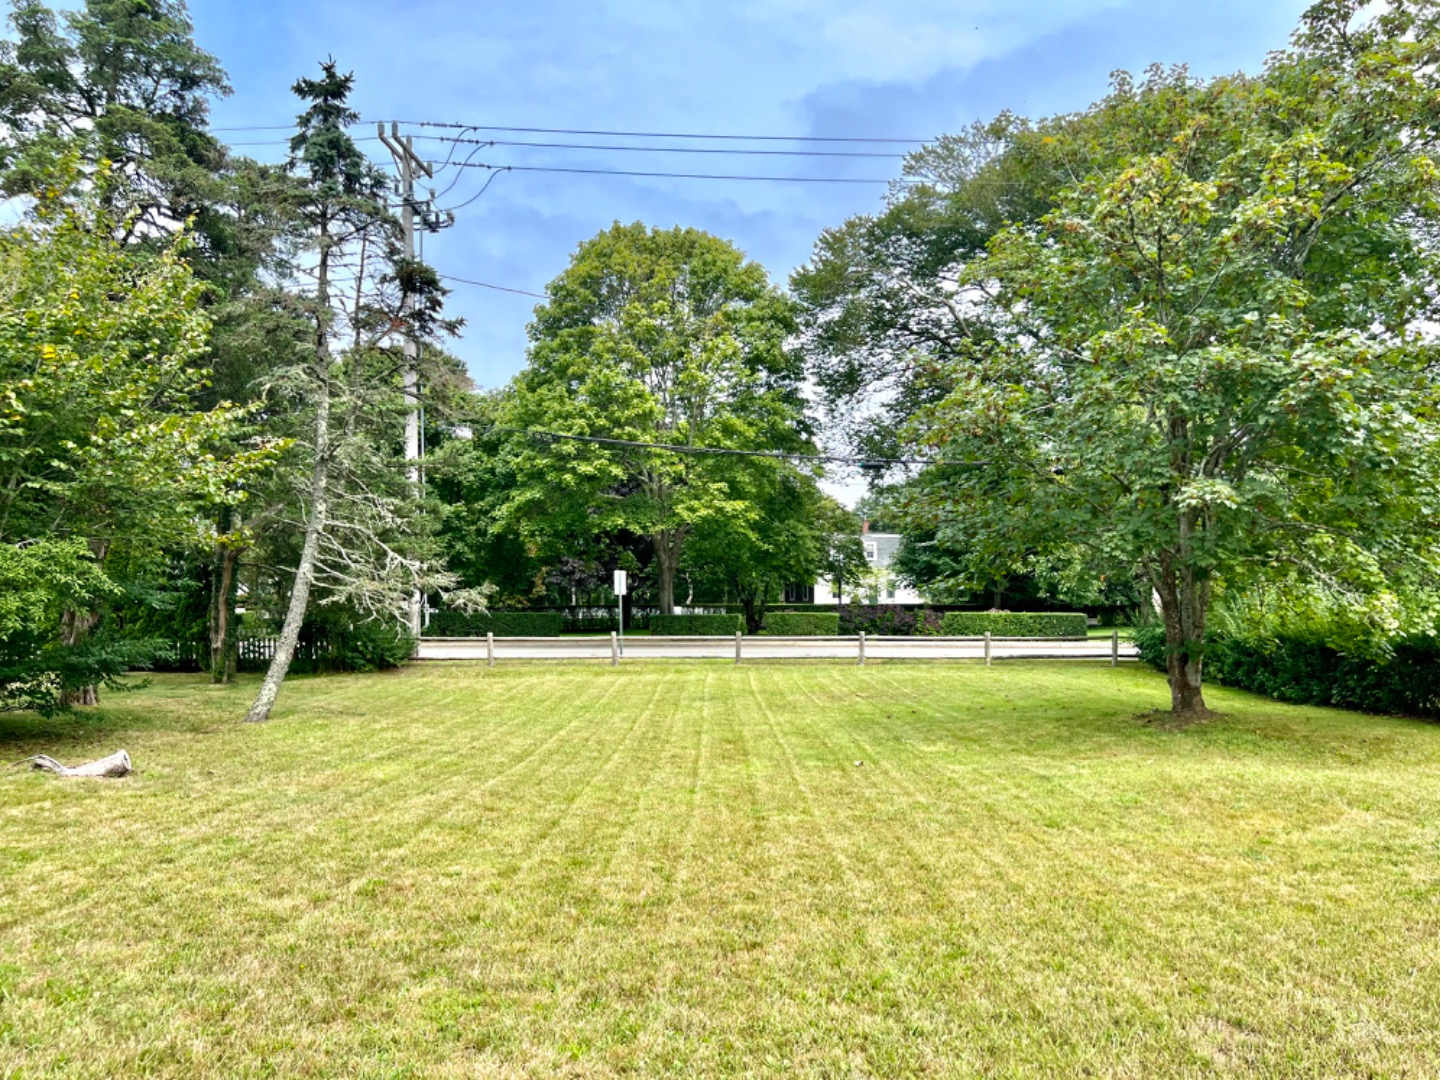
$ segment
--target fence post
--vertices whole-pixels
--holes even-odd
[[[1111,666],[1114,667],[1118,666],[1119,650],[1119,640],[1118,629],[1112,630],[1111,647]]]
[[[859,666],[864,666],[866,662],[866,655],[865,651],[866,639],[866,635],[864,631],[858,632],[858,662]]]
[[[618,666],[619,662],[619,656],[617,636],[617,631],[611,631],[610,638],[611,636],[612,667]]]
[[[741,662],[742,656],[742,631],[735,631],[735,662],[738,666]]]
[[[992,648],[991,631],[986,631],[984,635],[984,662],[987,667],[991,666],[992,660]]]
[[[486,636],[487,646],[487,666],[493,668],[495,659],[494,654],[494,641],[493,632],[487,632]]]

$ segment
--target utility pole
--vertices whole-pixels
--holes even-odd
[[[383,124],[377,124],[378,135],[395,160],[399,176],[402,232],[407,260],[417,261],[416,224],[427,231],[435,232],[454,224],[454,213],[448,212],[443,214],[434,207],[434,191],[428,200],[421,201],[416,198],[415,185],[418,174],[433,180],[433,166],[416,155],[411,136],[401,137],[397,124],[392,123],[388,136]],[[418,499],[421,493],[420,413],[418,358],[418,341],[408,332],[401,343],[405,355],[404,394],[406,400],[405,447],[408,477],[413,496]],[[422,598],[418,590],[411,596],[408,618],[411,633],[418,639],[423,629]],[[402,318],[408,313],[408,299]]]

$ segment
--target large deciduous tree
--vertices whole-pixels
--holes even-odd
[[[1361,24],[1358,1],[1327,0],[1309,10],[1290,50],[1272,56],[1263,75],[1198,82],[1181,71],[1153,70],[1138,84],[1121,77],[1109,97],[1080,117],[1049,122],[1047,135],[1074,167],[1041,215],[1007,224],[916,290],[915,306],[940,329],[931,348],[917,337],[906,354],[913,368],[934,373],[934,392],[910,411],[906,431],[917,443],[973,468],[932,468],[911,487],[913,514],[981,568],[1004,571],[1018,556],[1081,543],[1138,569],[1160,598],[1168,646],[1172,704],[1177,715],[1203,715],[1202,660],[1207,609],[1217,580],[1269,567],[1295,567],[1340,592],[1378,589],[1435,568],[1436,410],[1431,332],[1437,295],[1435,244],[1440,35],[1434,2],[1398,2]],[[997,172],[988,162],[961,184],[980,186]]]
[[[763,269],[725,241],[694,229],[653,230],[638,224],[615,226],[581,246],[568,269],[552,283],[532,325],[529,365],[517,378],[502,419],[509,427],[606,439],[718,449],[802,449],[810,444],[800,389],[802,367],[784,346],[794,326],[788,301],[770,284]],[[676,579],[686,542],[705,522],[749,514],[736,477],[755,466],[747,458],[557,440],[550,442],[527,440],[516,444],[515,467],[520,479],[507,510],[515,519],[552,532],[609,533],[626,530],[652,539],[660,609],[674,611]]]
[[[263,439],[247,450],[220,451],[237,423],[236,410],[222,403],[205,410],[194,404],[205,383],[209,322],[199,302],[202,290],[180,252],[184,238],[157,252],[138,253],[119,242],[114,219],[103,210],[103,190],[76,206],[50,196],[40,201],[27,222],[0,235],[0,542],[31,550],[38,543],[63,540],[81,543],[99,568],[118,549],[145,551],[191,539],[206,504],[232,491],[273,453]],[[78,600],[84,591],[67,585],[69,598],[60,621],[60,646],[82,649],[100,614],[94,604]],[[74,681],[82,666],[70,665],[60,704],[87,704],[95,701],[94,682]],[[114,591],[87,586],[96,599]],[[65,580],[93,580],[77,571]]]

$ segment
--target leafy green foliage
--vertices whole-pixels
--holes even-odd
[[[965,637],[981,636],[988,632],[994,636],[1038,638],[1086,638],[1088,629],[1087,617],[1084,613],[980,612],[948,612],[941,619],[941,633],[946,636]]]
[[[447,610],[433,613],[426,632],[428,636],[482,637],[491,632],[497,637],[559,637],[563,627],[563,615],[558,612],[523,612],[489,611],[474,614]]]
[[[700,614],[672,615],[656,614],[650,616],[649,624],[652,635],[661,636],[698,636],[731,635],[744,630],[743,616],[731,614]]]
[[[56,187],[55,161],[75,154],[92,169],[108,166],[112,175],[103,192],[104,206],[116,217],[129,247],[160,248],[179,228],[187,229],[195,244],[186,257],[198,275],[227,298],[252,287],[255,273],[269,256],[284,200],[273,200],[275,170],[235,156],[207,129],[210,102],[231,92],[218,60],[197,46],[183,0],[87,0],[76,10],[56,10],[37,0],[13,0],[10,39],[0,43],[0,116],[8,136],[0,145],[0,188],[8,195],[43,193]]]
[[[11,481],[0,488],[0,540],[58,534],[84,537],[99,552],[122,540],[155,543],[187,537],[194,531],[190,515],[264,465],[273,454],[265,444],[221,459],[210,449],[238,420],[233,406],[198,410],[192,401],[203,386],[209,322],[199,303],[201,291],[176,245],[152,257],[129,252],[113,237],[114,221],[92,207],[70,207],[54,200],[40,202],[33,219],[0,235],[0,471]]]
[[[111,685],[131,666],[145,667],[161,648],[155,641],[120,640],[111,635],[68,644],[60,640],[67,613],[88,609],[119,592],[80,539],[39,540],[21,545],[0,544],[0,709],[32,709],[49,715],[61,706],[64,692],[99,683]]]
[[[766,614],[763,633],[778,636],[834,636],[840,633],[840,617],[838,613],[825,613],[821,612],[809,613],[772,611]]]
[[[930,531],[963,561],[970,581],[1001,580],[1037,557],[1067,559],[1078,544],[1097,566],[1120,566],[1158,592],[1170,642],[1171,684],[1177,712],[1203,712],[1200,657],[1211,593],[1217,581],[1294,567],[1349,598],[1416,584],[1440,568],[1433,493],[1440,485],[1433,340],[1425,328],[1440,312],[1437,169],[1440,36],[1431,3],[1396,3],[1361,23],[1358,0],[1332,0],[1310,9],[1291,50],[1273,55],[1262,77],[1195,81],[1182,70],[1151,69],[1142,81],[1119,76],[1110,95],[1081,116],[1003,128],[993,155],[956,173],[954,194],[931,193],[943,202],[977,198],[999,171],[1024,171],[1046,194],[1033,208],[973,237],[919,280],[891,264],[911,350],[896,350],[895,330],[861,334],[877,360],[888,354],[917,375],[894,397],[902,435],[951,464],[926,470],[905,492],[911,528]],[[857,315],[837,291],[821,293],[805,321],[822,377],[839,352],[828,325]],[[1054,152],[1068,167],[1063,179],[1044,166]],[[827,276],[848,265],[836,255]]]
[[[273,461],[278,444],[259,438],[242,447],[230,439],[241,413],[224,402],[207,408],[198,403],[208,377],[203,366],[210,325],[202,306],[202,291],[184,258],[184,237],[158,250],[136,251],[120,242],[118,222],[101,208],[107,177],[102,172],[97,192],[70,203],[52,192],[40,198],[25,221],[0,235],[0,477],[0,543],[20,561],[9,568],[23,575],[41,551],[55,556],[47,577],[30,577],[51,602],[21,590],[24,627],[7,640],[7,679],[40,687],[31,703],[48,709],[52,689],[60,703],[94,698],[85,688],[113,680],[126,664],[144,665],[157,649],[146,627],[138,637],[113,630],[86,644],[107,603],[121,598],[112,581],[128,576],[133,584],[157,562],[157,548],[192,543],[208,506],[240,499],[239,489]],[[78,550],[93,562],[76,562]]]
[[[652,230],[639,223],[615,226],[582,245],[564,274],[552,282],[529,330],[532,343],[528,366],[515,380],[501,417],[508,427],[633,441],[735,449],[808,449],[800,363],[784,349],[794,325],[786,298],[770,284],[763,269],[722,240],[693,229]],[[754,474],[775,464],[754,459],[518,437],[509,449],[517,479],[505,513],[529,537],[630,533],[651,539],[661,610],[673,611],[675,581],[690,536],[712,525],[759,524],[763,515],[743,492]]]
[[[1208,634],[1204,652],[1206,676],[1217,683],[1298,704],[1333,706],[1367,712],[1440,718],[1440,640],[1431,635],[1402,638],[1392,643],[1384,656],[1343,650],[1307,635],[1233,634],[1221,631]],[[1141,659],[1163,671],[1167,665],[1167,647],[1163,627],[1152,623],[1136,627],[1135,640]]]
[[[415,640],[405,628],[392,621],[383,619],[366,619],[341,627],[328,627],[324,633],[325,649],[318,652],[312,664],[308,665],[302,660],[296,664],[296,669],[326,672],[372,672],[398,668],[411,658],[414,652]]]

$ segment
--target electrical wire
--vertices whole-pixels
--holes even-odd
[[[510,167],[496,167],[477,192],[466,200],[450,207],[441,208],[439,212],[452,212],[467,207],[479,199],[483,195],[495,178],[505,172],[510,171]]]
[[[473,280],[442,273],[438,275],[443,279],[460,283],[498,291],[516,294],[539,299],[548,299],[547,295],[516,288],[498,285],[477,280]]]
[[[730,155],[797,157],[847,158],[903,160],[907,155],[899,153],[874,151],[836,151],[793,149],[764,149],[745,147],[682,147],[524,141],[520,140],[481,140],[439,135],[421,135],[413,137],[428,140],[494,146],[652,153]]]
[[[456,166],[494,170],[499,169],[510,171],[664,178],[795,183],[852,184],[915,184],[927,182],[920,178],[900,178],[896,179],[833,177],[779,176],[728,174],[710,174],[652,171],[603,169],[576,167],[517,165],[496,166],[483,163]]]
[[[407,126],[453,129],[470,128],[474,130],[534,134],[559,134],[597,136],[736,141],[770,141],[793,142],[895,144],[913,145],[927,143],[929,139],[886,137],[760,135],[601,130],[589,129],[566,129],[466,124],[455,122],[397,120],[392,122]]]
[[[457,169],[474,168],[494,170],[687,179],[750,181],[790,183],[857,184],[915,184],[927,182],[927,178],[919,177],[882,178],[830,177],[715,174],[557,166],[515,165],[499,166],[474,162],[473,158],[486,146],[507,145],[544,145],[480,140],[458,139],[453,142],[476,144],[464,161],[451,164],[447,158],[446,166]],[[245,142],[229,144],[236,147],[289,146],[280,142]],[[443,197],[458,184],[458,175],[436,198]],[[377,136],[354,138],[355,142],[379,141]],[[594,147],[593,149],[643,150],[648,148]],[[781,151],[735,151],[732,153],[786,153]],[[694,152],[731,153],[723,150],[707,151],[695,150]],[[888,157],[897,155],[865,155],[873,157]],[[662,151],[668,148],[653,148]]]
[[[763,141],[913,145],[926,143],[931,139],[886,137],[832,137],[801,135],[760,135],[597,130],[591,129],[561,129],[537,127],[514,127],[417,120],[374,121],[362,119],[345,126],[358,126],[376,123],[396,123],[406,126],[534,134],[555,134],[622,137],[734,141]],[[250,125],[213,127],[208,130],[215,132],[233,132],[291,130],[294,124],[275,125]]]
[[[437,175],[442,172],[448,167],[453,159],[456,147],[461,144],[458,138],[452,145],[445,161],[440,165],[434,169],[434,173]],[[475,151],[471,151],[472,155]],[[434,175],[430,178],[434,179]]]
[[[476,145],[468,154],[464,162],[458,163],[455,167],[457,171],[454,177],[444,190],[438,193],[434,198],[438,201],[450,193],[459,182],[460,178],[466,174],[462,170],[470,166],[474,157],[485,147]]]

